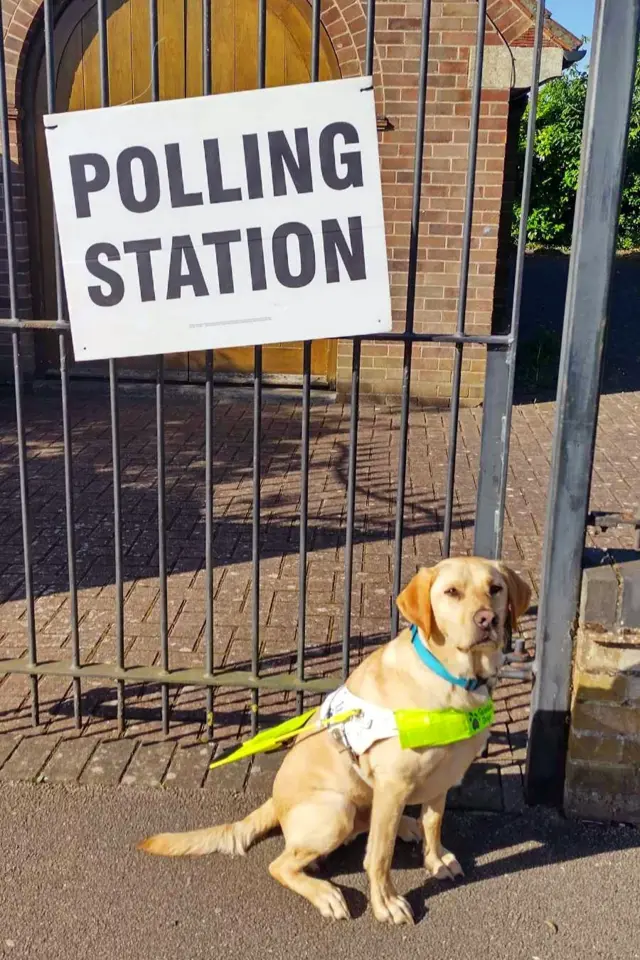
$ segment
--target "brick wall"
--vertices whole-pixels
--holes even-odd
[[[580,620],[576,636],[571,721],[565,789],[565,806],[568,813],[585,818],[640,823],[640,560],[614,564],[608,555],[593,558],[597,564],[584,572]]]
[[[12,162],[11,169],[14,221],[14,254],[16,269],[17,314],[20,319],[31,317],[31,294],[26,209],[25,185],[21,167],[17,162],[18,152],[15,110],[11,112],[15,115],[9,117],[9,126]],[[0,317],[10,317],[11,313],[7,251],[7,237],[5,211],[4,183],[0,172]],[[4,380],[13,380],[13,361],[12,336],[10,331],[0,329],[0,378]],[[33,375],[34,365],[34,354],[33,335],[29,332],[20,334],[23,373],[27,379]]]
[[[440,2],[432,5],[420,240],[415,309],[415,332],[450,332],[456,328],[471,101],[471,53],[475,43],[477,8],[475,0],[464,2]],[[386,114],[393,128],[381,134],[380,151],[387,233],[394,329],[404,329],[419,60],[421,4],[377,3],[376,35],[384,89]],[[466,325],[467,332],[490,333],[510,91],[485,88],[482,96],[471,264]],[[414,348],[412,371],[412,396],[446,401],[451,395],[452,347],[439,345],[419,345]],[[362,351],[361,391],[374,395],[398,394],[402,384],[403,345],[364,343]],[[483,393],[484,349],[473,346],[465,350],[461,394],[467,402],[480,402]],[[341,343],[338,353],[338,388],[348,392],[351,375],[351,351],[349,343]],[[502,42],[489,23],[486,45]]]
[[[19,140],[19,112],[16,106],[16,93],[21,62],[21,55],[31,22],[40,5],[34,0],[26,0],[21,3],[16,0],[2,0],[2,5],[8,98],[8,118],[15,239],[14,246],[17,286],[18,316],[23,319],[31,316],[31,289],[26,211],[26,196]],[[11,316],[6,246],[7,240],[4,206],[4,185],[0,173],[0,316],[7,317]],[[0,380],[13,380],[13,354],[11,332],[0,330]],[[34,367],[33,335],[28,332],[20,335],[22,367],[26,380],[32,376]]]

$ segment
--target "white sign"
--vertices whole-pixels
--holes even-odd
[[[384,332],[392,325],[373,89],[368,77],[221,95],[50,115],[44,121],[75,357],[89,360]]]

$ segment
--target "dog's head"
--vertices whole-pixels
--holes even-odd
[[[397,598],[398,607],[404,618],[418,627],[425,641],[433,645],[435,653],[439,647],[464,675],[472,664],[474,673],[482,660],[482,675],[495,673],[501,660],[505,642],[505,628],[509,619],[514,629],[518,619],[528,608],[532,591],[522,578],[501,562],[475,558],[449,558],[431,568],[422,568]]]

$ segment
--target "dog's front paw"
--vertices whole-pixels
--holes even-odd
[[[323,881],[317,881],[321,886],[317,887],[313,895],[312,902],[325,918],[337,920],[346,920],[351,919],[351,914],[341,891],[331,883]]]
[[[432,853],[425,854],[425,867],[433,877],[441,881],[454,881],[464,877],[464,872],[455,855],[449,851],[443,850],[441,858]]]
[[[397,925],[408,924],[413,924],[414,920],[412,911],[410,906],[404,898],[394,894],[380,894],[376,896],[372,896],[372,909],[375,917],[379,922],[390,923]]]

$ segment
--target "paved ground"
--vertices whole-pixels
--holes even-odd
[[[83,727],[79,740],[74,732],[69,683],[63,678],[47,677],[40,682],[43,727],[32,737],[26,678],[11,675],[0,682],[0,779],[80,780],[86,784],[114,782],[196,785],[203,782],[212,748],[203,743],[204,697],[200,690],[184,689],[174,696],[170,739],[164,742],[158,732],[159,691],[149,686],[128,690],[126,739],[116,739],[114,689],[102,681],[83,683]],[[263,673],[294,670],[298,613],[298,544],[300,407],[273,394],[264,404],[261,572],[261,660]],[[202,665],[204,658],[204,441],[202,392],[168,393],[166,415],[170,654],[171,666]],[[251,633],[251,402],[220,390],[215,409],[215,666],[248,668]],[[319,397],[312,409],[307,632],[308,676],[338,673],[343,622],[345,496],[350,408]],[[83,661],[115,659],[113,536],[109,411],[107,397],[75,388],[72,417],[81,646]],[[363,404],[360,421],[351,647],[353,662],[388,637],[399,420],[396,409]],[[121,398],[126,646],[128,664],[158,663],[158,607],[155,462],[155,413],[153,395],[134,396],[124,391]],[[69,659],[70,640],[60,404],[55,391],[29,397],[26,406],[39,658]],[[537,592],[553,414],[552,404],[523,404],[515,408],[504,549],[504,558],[527,577]],[[447,451],[447,414],[415,410],[411,415],[403,569],[405,581],[417,567],[440,559]],[[0,657],[19,656],[27,649],[18,480],[12,401],[0,400],[0,526],[3,538],[0,565]],[[640,500],[640,393],[621,393],[603,397],[592,496],[594,509],[631,510]],[[510,681],[501,688],[498,719],[489,756],[475,772],[474,808],[516,809],[527,719],[528,688]],[[481,410],[462,411],[457,464],[453,553],[472,550]],[[221,691],[216,700],[216,747],[247,732],[249,707],[246,691]],[[288,716],[294,705],[291,695],[262,695],[261,715]],[[631,547],[633,533],[620,530],[594,540],[608,546]],[[537,611],[534,605],[522,628],[530,641]],[[241,767],[235,776],[242,786],[249,774]]]
[[[324,921],[308,904],[275,884],[266,874],[266,866],[280,848],[281,840],[274,836],[240,859],[162,860],[135,852],[134,845],[142,836],[157,829],[201,826],[242,814],[254,799],[227,793],[146,791],[123,787],[110,790],[58,786],[4,785],[0,787],[0,859],[3,865],[0,953],[15,960],[56,960],[72,956],[132,960],[210,960],[213,956],[233,960],[305,960],[321,956],[344,960],[396,957],[406,960],[477,960],[478,956],[499,960],[634,960],[640,956],[637,907],[640,897],[640,834],[629,828],[572,823],[543,812],[516,817],[475,814],[448,814],[445,841],[456,850],[467,872],[467,880],[456,888],[425,881],[418,850],[399,843],[393,872],[399,891],[408,896],[420,921],[412,928],[389,928],[377,925],[367,907],[361,841],[333,856],[322,871],[342,886],[355,918],[351,923]]]

